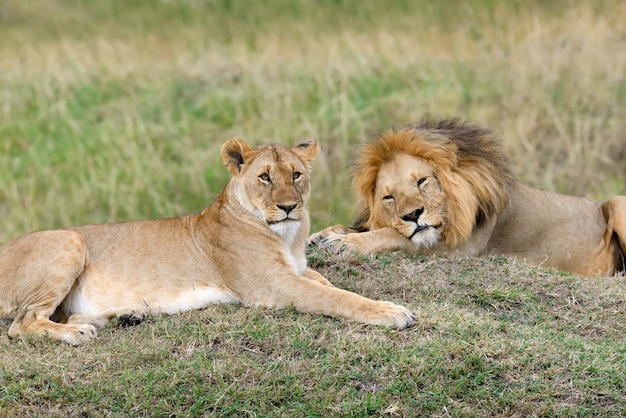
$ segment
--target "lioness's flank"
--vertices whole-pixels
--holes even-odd
[[[211,303],[238,301],[249,305],[281,308],[291,305],[300,311],[359,321],[364,323],[404,328],[415,323],[414,315],[407,309],[389,302],[375,301],[335,287],[320,274],[308,268],[304,250],[309,228],[309,217],[305,207],[310,193],[309,161],[318,153],[317,141],[311,140],[292,149],[279,145],[266,145],[253,149],[243,141],[232,138],[221,149],[222,160],[232,174],[231,181],[211,205],[200,213],[178,218],[74,227],[23,235],[0,247],[0,318],[12,320],[8,336],[17,337],[27,334],[38,334],[75,344],[95,338],[97,328],[103,327],[114,317],[131,324],[138,322],[148,313],[175,313],[203,307]]]
[[[356,219],[353,227],[333,226],[311,236],[308,244],[337,249],[351,249],[366,253],[401,251],[426,254],[454,254],[470,256],[505,255],[524,261],[582,275],[612,275],[625,269],[626,237],[626,196],[617,196],[603,203],[580,197],[561,195],[525,186],[515,181],[499,140],[492,130],[455,120],[432,121],[387,130],[362,148],[353,172],[353,188],[357,197]]]

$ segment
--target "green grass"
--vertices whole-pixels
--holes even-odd
[[[348,171],[358,145],[381,129],[427,116],[458,116],[491,126],[500,133],[519,180],[532,186],[600,199],[626,193],[626,9],[620,1],[379,1],[375,0],[167,1],[6,0],[0,8],[0,243],[32,230],[79,224],[177,216],[207,207],[229,179],[218,155],[222,143],[235,136],[253,143],[280,142],[292,145],[314,136],[323,148],[313,166],[312,229],[351,221],[353,206]],[[372,297],[405,303],[419,315],[417,327],[398,332],[284,311],[219,306],[175,317],[158,317],[135,329],[107,328],[96,341],[78,349],[42,340],[10,341],[3,326],[0,332],[0,415],[71,416],[132,415],[387,416],[580,416],[625,414],[624,277],[585,280],[500,259],[452,260],[391,256],[344,258],[317,252],[310,254],[311,263],[340,286]]]

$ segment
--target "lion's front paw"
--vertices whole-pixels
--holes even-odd
[[[416,316],[406,308],[400,305],[395,304],[391,302],[380,301],[377,305],[376,317],[373,322],[378,325],[384,325],[399,329],[403,329],[415,324],[416,320]]]
[[[347,236],[343,234],[336,234],[332,233],[319,238],[314,243],[309,245],[314,245],[320,248],[326,249],[336,253],[351,251],[355,250],[354,246],[350,244],[346,238]]]
[[[348,250],[353,250],[357,249],[348,241],[348,235],[351,231],[349,228],[338,225],[339,226],[328,227],[321,231],[310,236],[307,240],[307,245],[328,249],[335,252],[340,252]]]

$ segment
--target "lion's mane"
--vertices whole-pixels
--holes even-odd
[[[383,164],[393,160],[398,154],[406,154],[423,159],[433,166],[435,174],[446,196],[446,207],[442,209],[448,222],[442,228],[443,237],[448,247],[453,248],[470,237],[474,228],[503,211],[508,202],[510,186],[515,182],[508,159],[504,153],[499,139],[493,131],[487,128],[463,122],[459,119],[432,120],[426,119],[417,124],[397,127],[382,132],[370,142],[363,145],[356,163],[353,167],[353,189],[357,197],[354,228],[361,230],[377,229],[388,225],[374,201],[374,196],[378,172]]]

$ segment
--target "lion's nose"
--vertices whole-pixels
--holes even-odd
[[[423,212],[424,210],[423,208],[419,208],[414,211],[404,215],[402,217],[403,220],[409,222],[413,222],[417,223],[418,219]]]
[[[289,214],[295,207],[296,209],[297,204],[290,204],[288,205],[277,205],[278,208],[282,210],[287,214]]]

